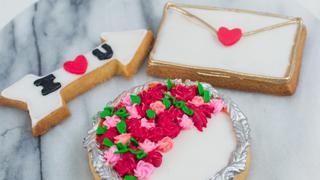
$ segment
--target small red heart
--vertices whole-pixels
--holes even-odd
[[[66,71],[71,73],[74,74],[80,75],[85,73],[87,68],[87,64],[88,65],[86,57],[82,55],[77,56],[73,61],[66,61],[63,66]]]
[[[221,26],[223,27],[220,27],[217,33],[218,38],[221,43],[225,46],[231,46],[238,42],[241,38],[242,36],[242,32],[240,28],[236,28],[229,30],[228,28]]]

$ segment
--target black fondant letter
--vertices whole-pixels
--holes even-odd
[[[53,82],[53,81],[56,77],[52,74],[50,74],[42,78],[38,79],[35,82],[34,80],[34,85],[37,86],[41,86],[44,88],[41,91],[42,95],[44,96],[49,94],[57,90],[61,87],[61,83],[58,82],[58,83]]]
[[[105,51],[106,52],[102,52],[97,48],[92,51],[92,54],[98,58],[99,60],[103,60],[110,59],[113,55],[113,51],[111,47],[112,46],[107,45],[109,44],[104,44],[101,46]]]

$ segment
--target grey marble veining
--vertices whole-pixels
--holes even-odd
[[[255,93],[240,92],[232,90],[221,89],[219,90],[231,97],[247,115],[252,129],[252,166],[249,179],[269,180],[274,179],[318,179],[317,173],[320,166],[320,142],[316,139],[320,137],[320,123],[318,116],[320,104],[320,70],[320,63],[317,59],[320,55],[320,39],[319,35],[320,23],[311,13],[301,7],[297,2],[290,0],[259,0],[255,1],[235,0],[223,1],[211,0],[181,0],[175,2],[192,3],[258,10],[303,17],[308,29],[308,33],[298,89],[295,95],[291,97],[280,97]],[[65,60],[71,59],[78,54],[87,51],[99,43],[99,34],[104,31],[117,31],[140,28],[147,28],[156,33],[166,0],[94,0],[88,1],[82,0],[42,0],[17,17],[0,32],[0,90],[29,73],[44,75],[60,67]],[[90,117],[103,107],[106,102],[111,100],[122,91],[155,78],[145,75],[145,63],[136,76],[132,80],[127,80],[122,77],[116,77],[70,102],[69,105],[72,116],[40,138],[32,138],[31,133],[31,124],[27,113],[12,108],[0,107],[1,120],[0,131],[0,179],[92,179],[88,168],[86,154],[82,146],[82,140],[90,126]]]

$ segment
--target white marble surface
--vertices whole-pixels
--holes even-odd
[[[319,34],[320,24],[319,14],[320,8],[316,9],[317,2],[310,0],[305,3],[301,0],[258,0],[254,1],[238,0],[221,1],[215,0],[182,0],[178,2],[194,2],[201,4],[250,9],[303,17],[308,30],[308,34],[303,61],[298,89],[295,95],[290,97],[283,97],[221,89],[224,93],[233,98],[247,115],[252,129],[252,167],[250,173],[249,180],[284,180],[318,179],[317,173],[320,166],[320,140],[320,123],[318,115],[320,104],[320,70],[320,62],[318,58],[320,54],[320,38]],[[37,4],[30,7],[17,17],[0,31],[0,90],[17,80],[27,73],[46,74],[61,66],[64,61],[95,46],[99,41],[99,33],[103,31],[116,31],[139,28],[148,28],[156,32],[165,0],[94,0],[90,1],[62,0],[42,0]],[[91,175],[88,169],[86,153],[82,146],[82,140],[90,126],[90,117],[121,91],[135,85],[141,84],[155,78],[145,75],[145,63],[136,76],[130,80],[126,80],[121,77],[116,77],[68,103],[73,116],[40,138],[32,138],[31,133],[31,123],[26,113],[12,108],[0,107],[1,120],[0,129],[0,179],[92,179]],[[4,7],[2,3],[9,0],[0,0],[0,9]]]

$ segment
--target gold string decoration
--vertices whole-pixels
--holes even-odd
[[[215,34],[217,34],[218,30],[214,27],[204,20],[186,10],[182,8],[177,6],[174,4],[169,4],[171,5],[167,7],[170,8],[196,21],[201,23],[209,30]],[[282,22],[283,23],[278,23],[273,25],[260,28],[255,30],[244,32],[243,31],[242,36],[248,36],[256,34],[262,32],[268,31],[288,25],[297,23],[297,22],[301,19],[296,17],[294,18],[289,18],[288,21]],[[236,12],[236,8],[234,11]]]

